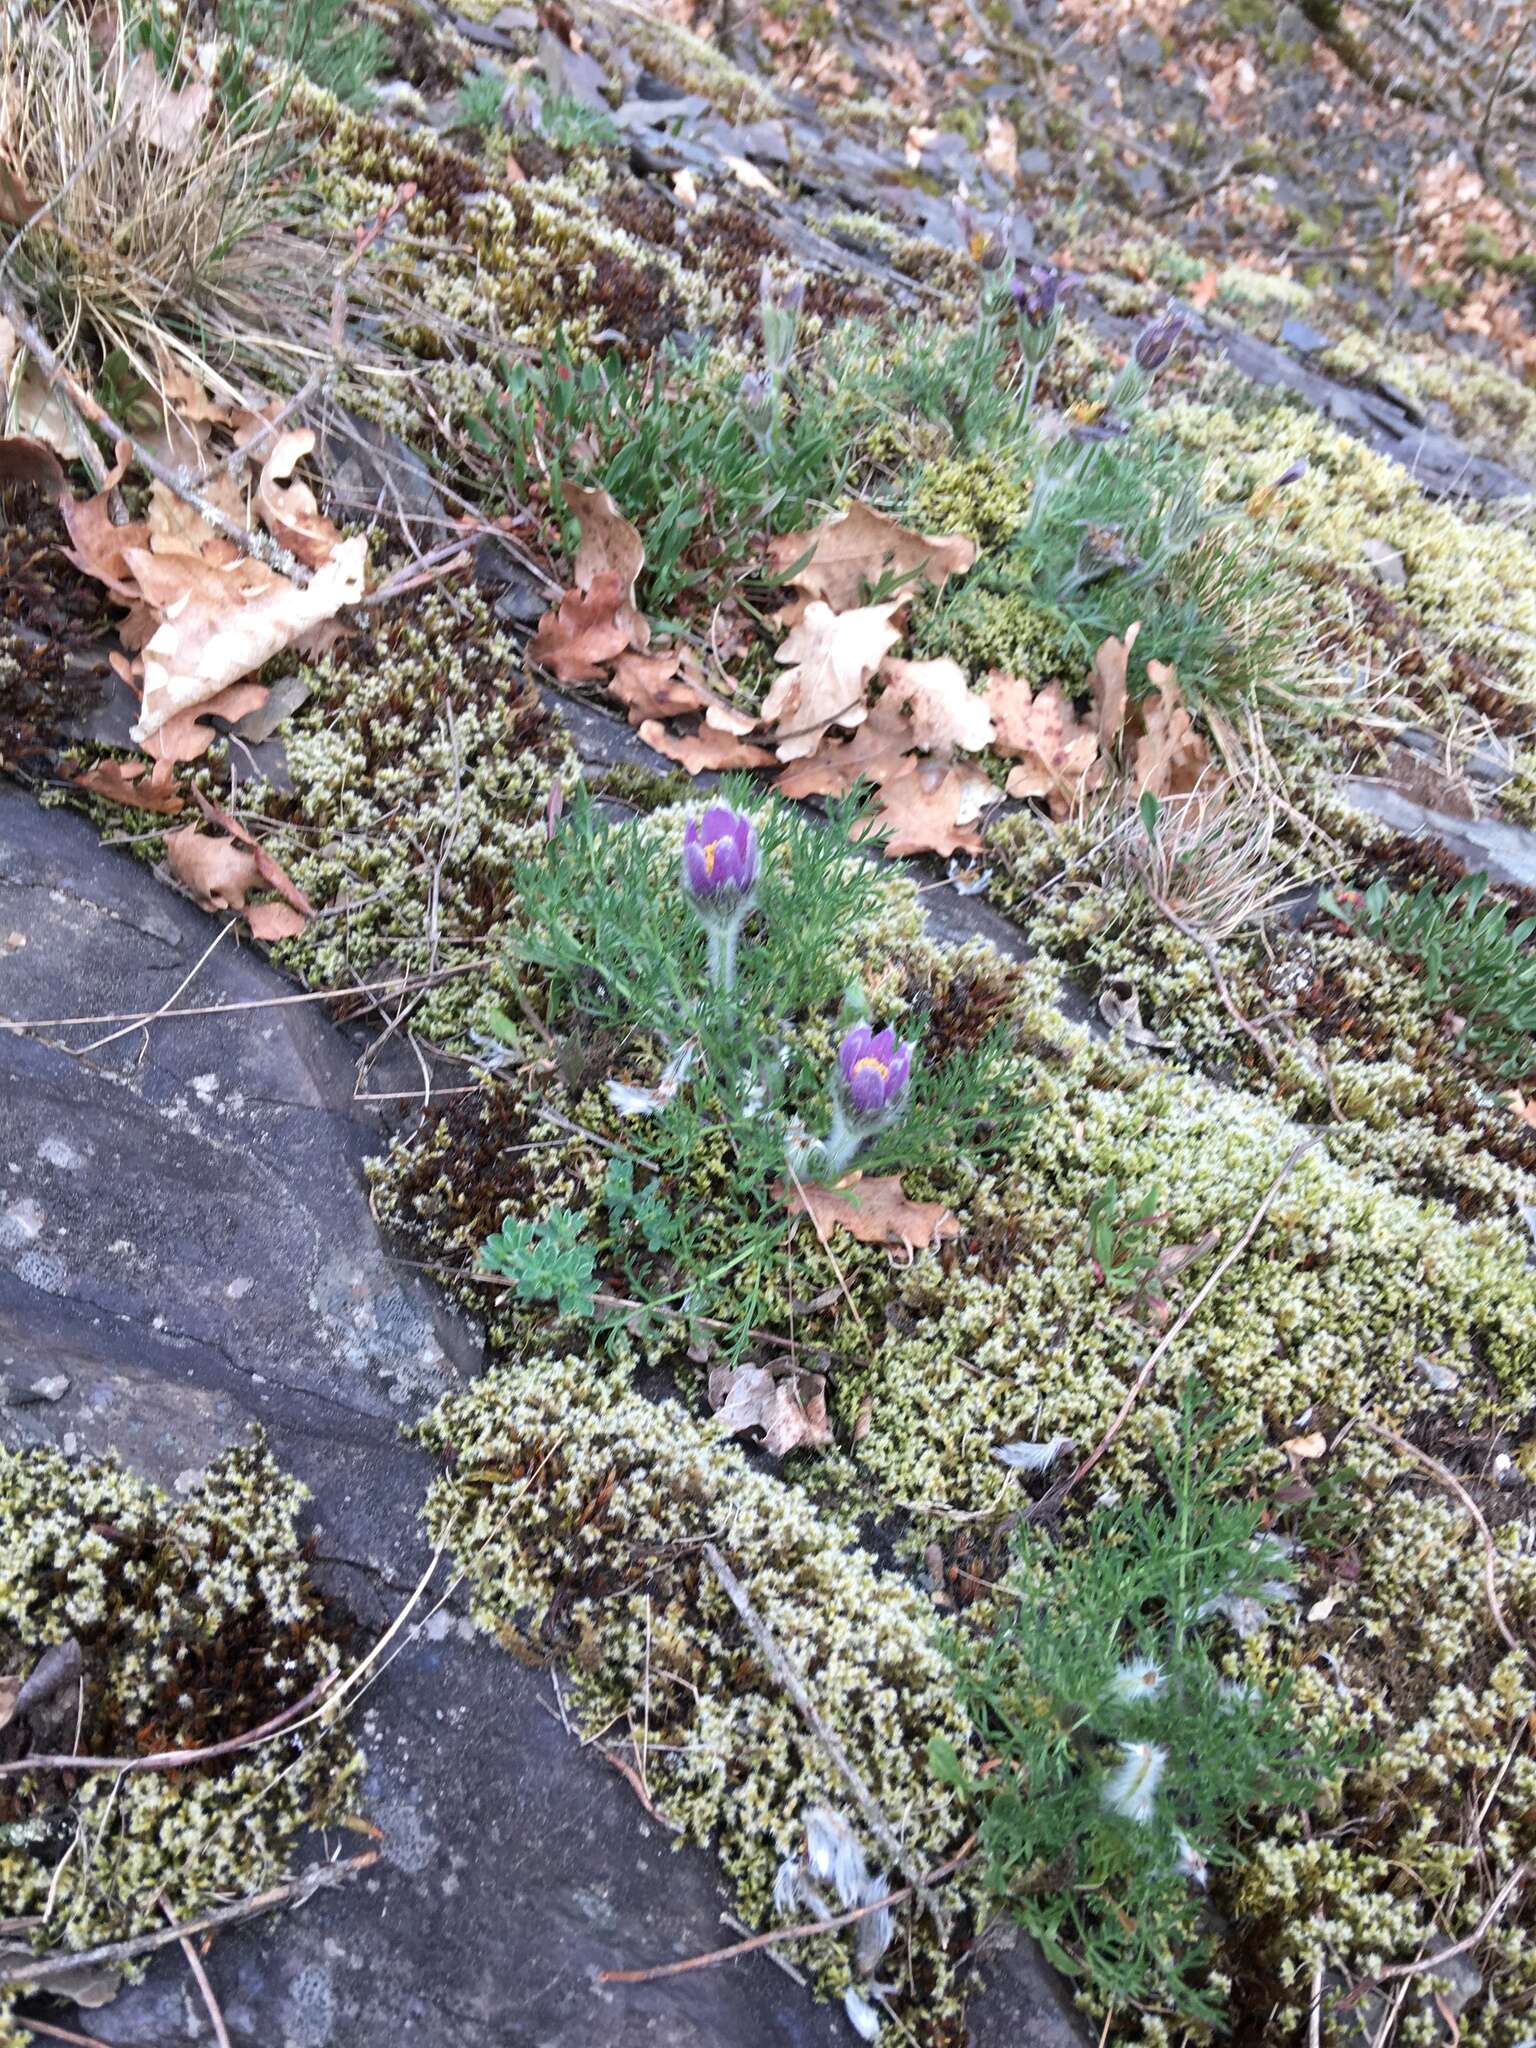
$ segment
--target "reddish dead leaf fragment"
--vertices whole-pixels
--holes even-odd
[[[1016,798],[1048,797],[1053,817],[1067,817],[1084,793],[1098,787],[1104,777],[1097,728],[1079,720],[1060,686],[1053,684],[1033,695],[1026,681],[994,671],[988,677],[988,702],[994,718],[997,750],[1021,761],[1007,776],[1006,793]]]
[[[975,753],[991,744],[994,736],[993,718],[985,698],[972,692],[958,662],[945,658],[914,662],[888,656],[881,664],[880,675],[884,684],[881,705],[910,713],[913,739],[919,749],[948,757],[958,748]]]
[[[958,851],[979,852],[983,843],[973,824],[987,806],[1000,800],[1001,794],[981,771],[967,765],[917,760],[907,771],[882,782],[876,827],[889,833],[885,851],[891,859],[930,852],[947,858]]]
[[[778,648],[776,658],[786,670],[774,683],[762,705],[762,724],[776,726],[778,758],[791,761],[815,752],[831,723],[856,728],[867,716],[866,687],[869,679],[901,635],[892,620],[901,600],[838,613],[819,599],[809,605],[804,617]]]
[[[1192,791],[1210,766],[1209,746],[1196,730],[1182,699],[1174,669],[1158,661],[1148,661],[1148,675],[1155,687],[1157,697],[1144,699],[1137,708],[1144,731],[1135,748],[1134,769],[1138,793],[1149,790],[1158,797],[1186,794]]]
[[[1527,1100],[1519,1089],[1510,1089],[1505,1098],[1518,1118],[1532,1126],[1536,1126],[1536,1099]]]
[[[562,682],[598,679],[608,665],[631,645],[631,629],[624,616],[628,609],[620,577],[611,572],[598,577],[589,591],[574,589],[563,594],[557,610],[546,611],[529,646],[529,654]]]
[[[205,910],[236,911],[244,915],[255,937],[268,941],[294,936],[305,927],[305,913],[290,902],[247,904],[251,893],[271,884],[262,867],[277,868],[253,846],[199,832],[193,825],[165,835],[168,871]]]
[[[723,1432],[731,1436],[760,1427],[763,1431],[763,1448],[777,1458],[796,1448],[820,1448],[833,1441],[825,1403],[825,1375],[793,1369],[778,1375],[758,1366],[744,1366],[736,1369],[716,1368],[709,1374],[709,1398]]]
[[[160,760],[153,763],[106,758],[72,779],[74,786],[117,803],[155,813],[173,815],[185,808],[185,799],[174,787],[172,764],[169,760]]]
[[[887,708],[889,692],[874,705],[867,718],[845,743],[824,742],[816,752],[787,764],[775,784],[785,797],[799,799],[813,795],[844,795],[862,778],[879,785],[913,766],[915,741],[911,720]]]
[[[340,531],[322,515],[312,490],[303,481],[287,482],[296,463],[314,449],[316,437],[311,429],[280,432],[262,468],[255,495],[256,508],[272,535],[298,559],[316,570],[331,559],[342,539]]]
[[[648,646],[650,629],[636,601],[636,583],[644,564],[644,549],[637,529],[623,516],[609,491],[597,488],[584,488],[566,480],[561,489],[567,507],[580,523],[581,535],[573,566],[578,588],[591,591],[602,577],[617,576],[623,592],[619,616],[629,632],[627,644],[642,652]]]
[[[306,894],[294,884],[283,868],[236,819],[194,788],[197,804],[205,816],[251,852],[262,882],[281,895],[288,904],[304,918],[312,913],[312,905]]]
[[[768,750],[702,724],[694,734],[672,735],[659,721],[647,720],[639,726],[639,737],[658,752],[684,766],[691,774],[770,766],[774,765],[774,756]]]
[[[83,573],[102,583],[126,603],[138,602],[141,594],[125,559],[132,549],[147,549],[151,540],[147,522],[134,522],[120,526],[113,525],[109,510],[110,488],[85,501],[66,495],[60,500],[60,509],[72,544],[68,557]]]
[[[220,735],[214,724],[206,722],[216,717],[231,725],[265,705],[270,694],[268,685],[242,682],[231,686],[198,706],[168,719],[144,744],[145,753],[160,763],[182,763],[203,757]]]
[[[823,600],[837,613],[859,607],[865,584],[875,588],[888,572],[909,580],[919,574],[936,587],[941,587],[950,575],[969,571],[977,556],[976,542],[963,535],[926,536],[913,532],[859,500],[815,528],[772,539],[768,551],[772,568],[781,576],[808,555],[810,559],[786,579],[809,598]]]
[[[807,1213],[824,1237],[834,1228],[843,1229],[860,1241],[906,1252],[908,1260],[918,1252],[959,1234],[959,1223],[944,1204],[909,1201],[897,1176],[862,1178],[846,1189],[831,1190],[811,1184],[775,1184],[774,1192],[786,1201],[791,1215]]]

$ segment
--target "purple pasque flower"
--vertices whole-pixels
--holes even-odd
[[[1138,333],[1131,355],[1137,367],[1148,374],[1154,374],[1166,365],[1184,341],[1190,330],[1190,324],[1185,314],[1175,306],[1171,306]]]
[[[684,883],[695,911],[705,922],[737,922],[750,906],[759,874],[759,852],[756,828],[751,818],[724,805],[711,805],[700,818],[690,818],[684,832],[683,867]]]
[[[890,1026],[877,1033],[865,1022],[851,1028],[842,1041],[838,1054],[841,1090],[847,1110],[857,1119],[867,1122],[886,1121],[899,1106],[909,1083],[913,1046],[898,1040]]]

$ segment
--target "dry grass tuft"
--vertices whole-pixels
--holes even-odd
[[[12,291],[62,358],[97,371],[119,351],[133,372],[157,388],[168,356],[204,378],[219,361],[269,358],[308,328],[311,310],[323,301],[323,250],[296,230],[292,202],[273,172],[281,154],[280,87],[236,122],[220,102],[187,38],[162,73],[135,41],[119,4],[84,18],[66,5],[29,17],[0,11],[0,219],[16,230],[0,254],[0,286]]]

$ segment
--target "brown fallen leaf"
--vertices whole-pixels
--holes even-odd
[[[673,735],[657,720],[648,720],[639,725],[639,737],[656,751],[685,767],[690,774],[773,766],[775,756],[768,750],[702,724],[694,734]]]
[[[313,450],[317,438],[311,429],[297,429],[279,433],[265,461],[255,492],[255,503],[262,520],[275,539],[308,567],[317,569],[332,558],[343,537],[338,528],[321,513],[313,491],[302,481],[288,482],[296,463]]]
[[[878,785],[907,771],[915,763],[915,740],[910,719],[886,708],[885,698],[875,703],[866,719],[845,743],[826,741],[818,750],[785,766],[775,785],[786,798],[799,799],[814,795],[844,795],[862,778]]]
[[[636,583],[644,564],[644,548],[636,527],[621,513],[611,494],[603,489],[581,487],[568,480],[561,483],[564,503],[580,524],[580,539],[573,565],[577,587],[590,592],[601,577],[617,576],[624,594],[618,616],[628,629],[628,644],[643,653],[649,642],[650,628],[636,601]]]
[[[642,721],[696,713],[702,706],[698,690],[676,678],[682,651],[680,647],[652,654],[627,651],[617,657],[609,689],[627,709],[630,724],[639,725]]]
[[[597,577],[590,590],[570,589],[561,597],[558,608],[545,612],[527,649],[530,657],[548,669],[561,682],[599,679],[609,664],[631,646],[631,628],[625,616],[628,610],[621,578],[611,571]]]
[[[174,787],[172,760],[129,761],[109,756],[71,779],[73,786],[120,804],[150,812],[173,815],[185,808],[185,799]]]
[[[708,1391],[715,1418],[727,1436],[758,1428],[764,1430],[763,1449],[779,1458],[795,1448],[820,1448],[832,1442],[832,1431],[826,1412],[825,1375],[796,1369],[776,1375],[766,1369],[750,1365],[737,1368],[715,1368],[709,1373]]]
[[[291,907],[305,917],[311,915],[313,907],[307,895],[294,884],[283,868],[235,818],[203,794],[201,790],[194,788],[193,794],[200,810],[208,820],[222,829],[251,852],[263,883],[281,895]]]
[[[268,942],[297,935],[307,922],[304,912],[287,902],[248,904],[250,893],[267,884],[256,849],[229,838],[217,838],[191,825],[165,835],[166,863],[173,878],[207,911],[236,911],[244,916],[254,936]]]
[[[769,543],[768,554],[773,570],[782,577],[807,555],[811,558],[785,579],[808,598],[824,600],[834,612],[849,612],[860,605],[865,584],[875,587],[888,572],[909,580],[918,574],[940,589],[951,574],[962,574],[974,566],[977,544],[965,535],[925,536],[912,531],[859,500],[812,529],[777,537]]]
[[[1136,708],[1143,730],[1135,745],[1134,766],[1137,794],[1149,791],[1159,797],[1187,794],[1193,790],[1211,765],[1210,749],[1202,736],[1197,732],[1178,687],[1175,670],[1156,660],[1147,663],[1147,671],[1157,693],[1142,700]]]
[[[1505,1098],[1516,1116],[1529,1125],[1536,1126],[1536,1099],[1528,1100],[1517,1087],[1506,1092]]]
[[[200,79],[179,90],[171,88],[162,77],[151,54],[145,50],[137,58],[124,79],[117,100],[117,118],[125,124],[133,120],[143,140],[171,155],[183,153],[192,146],[203,126],[212,103],[212,89]]]
[[[987,700],[994,719],[996,750],[1021,762],[1008,774],[1006,792],[1016,798],[1048,797],[1053,817],[1066,818],[1083,795],[1102,784],[1104,773],[1097,728],[1079,719],[1061,687],[1053,682],[1034,695],[1025,679],[994,671],[989,674]]]
[[[825,601],[816,600],[778,648],[776,658],[786,669],[775,681],[761,707],[762,724],[777,727],[776,748],[780,760],[796,760],[816,751],[831,724],[854,728],[867,716],[866,684],[901,634],[892,621],[901,600],[836,613]]]
[[[205,557],[158,557],[141,548],[124,549],[123,558],[145,601],[158,613],[160,622],[143,647],[144,698],[133,738],[142,745],[173,716],[216,696],[232,683],[250,675],[318,623],[361,598],[365,589],[366,538],[360,535],[344,540],[303,589],[245,556],[223,564]]]
[[[862,1242],[905,1251],[909,1260],[918,1251],[960,1234],[960,1225],[945,1204],[910,1201],[905,1195],[898,1176],[860,1178],[847,1188],[832,1190],[812,1184],[774,1184],[773,1194],[786,1201],[790,1214],[807,1213],[824,1236],[833,1228],[841,1228]]]
[[[993,718],[985,698],[972,692],[960,664],[948,658],[914,661],[887,656],[878,671],[884,686],[880,704],[910,714],[914,743],[923,751],[949,756],[958,748],[975,753],[992,744],[994,735]]]
[[[201,758],[221,735],[209,721],[216,716],[230,726],[265,706],[271,693],[268,685],[248,682],[234,684],[194,708],[171,717],[144,743],[144,752],[156,762],[181,763]]]
[[[891,859],[930,852],[946,858],[959,851],[980,852],[983,843],[973,824],[986,807],[1001,800],[1001,793],[977,768],[935,760],[916,760],[906,772],[886,779],[880,786],[880,803],[873,827],[890,833],[884,850]]]
[[[1113,753],[1118,750],[1128,704],[1128,666],[1130,654],[1141,629],[1139,621],[1129,627],[1123,639],[1112,636],[1106,639],[1095,652],[1091,685],[1095,725],[1104,751]]]
[[[77,499],[67,493],[60,501],[60,509],[72,545],[66,556],[83,573],[100,582],[127,604],[139,601],[141,594],[125,559],[132,549],[148,549],[151,537],[147,522],[131,522],[117,527],[110,517],[110,487],[88,499]]]
[[[1328,1446],[1326,1437],[1322,1431],[1313,1431],[1307,1434],[1290,1439],[1282,1443],[1281,1449],[1292,1463],[1320,1458],[1326,1453]]]

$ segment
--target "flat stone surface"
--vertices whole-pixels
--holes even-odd
[[[261,1422],[280,1461],[309,1484],[321,1575],[373,1635],[395,1616],[428,1560],[417,1514],[432,1472],[398,1427],[481,1366],[479,1335],[418,1276],[390,1260],[370,1218],[359,1167],[383,1133],[352,1093],[361,1045],[229,932],[185,989],[180,987],[220,929],[125,852],[104,848],[88,822],[0,786],[0,1018],[25,1019],[141,1014],[171,1002],[262,1006],[126,1030],[112,1022],[66,1032],[73,1055],[39,1035],[0,1031],[0,1441],[119,1455],[173,1491],[190,1487],[218,1449]],[[638,1987],[597,1986],[599,1968],[667,1960],[727,1943],[729,1895],[707,1853],[675,1849],[616,1773],[563,1727],[553,1680],[480,1640],[451,1601],[408,1636],[353,1723],[370,1762],[360,1806],[384,1831],[382,1864],[352,1885],[218,1939],[207,1964],[236,2048],[371,2048],[398,2041],[524,2048],[805,2048],[854,2038],[839,2009],[817,2005],[764,1955]],[[998,1958],[971,2021],[977,2048],[1077,2042],[1054,1983],[1025,1944]],[[207,2021],[178,1953],[162,1952],[141,1984],[88,2016],[88,2030],[112,2048],[159,2048],[208,2038]]]

